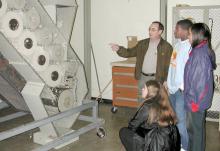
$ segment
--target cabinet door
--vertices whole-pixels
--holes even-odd
[[[139,103],[137,102],[138,94],[137,81],[138,80],[134,79],[134,73],[135,69],[132,67],[113,67],[112,69],[113,87],[113,105],[116,106],[124,106],[133,107],[137,107]]]

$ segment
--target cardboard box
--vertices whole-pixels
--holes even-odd
[[[127,36],[127,47],[130,48],[134,48],[132,47],[136,46],[137,42],[138,44],[137,36]],[[137,61],[136,60],[136,57],[130,57],[132,58],[128,58],[127,60],[133,62]]]
[[[137,36],[127,36],[127,42],[128,46],[126,47],[130,48],[134,48],[132,47],[136,46],[137,42],[138,44]]]

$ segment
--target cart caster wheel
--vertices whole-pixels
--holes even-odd
[[[103,127],[99,127],[101,128],[98,128],[97,132],[97,136],[100,138],[104,138],[105,136],[105,129]]]
[[[100,99],[98,101],[99,105],[101,103],[103,103],[103,101],[104,100]]]
[[[116,113],[118,110],[118,108],[116,107],[112,107],[111,110],[112,113]]]

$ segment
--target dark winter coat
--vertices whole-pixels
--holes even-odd
[[[151,125],[147,124],[147,121],[149,109],[155,105],[159,105],[159,104],[156,97],[152,99],[147,101],[143,103],[129,123],[128,128],[135,132],[136,134],[133,139],[133,151],[179,151],[180,149],[180,138],[178,130],[176,126],[175,125],[171,125],[165,126],[164,127],[160,126],[156,123]]]
[[[211,105],[213,95],[213,91],[214,87],[213,88],[214,82],[213,75],[213,71],[216,67],[215,60],[215,54],[210,54],[208,46],[208,44],[203,42],[192,50],[189,55],[189,58],[185,66],[184,75],[184,98],[186,107],[188,111],[196,112],[199,111],[203,111],[209,108]]]

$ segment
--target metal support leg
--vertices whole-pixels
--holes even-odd
[[[43,83],[39,83],[27,82],[27,83],[23,89],[22,92],[22,94],[35,120],[43,119],[48,117],[48,114],[41,100],[40,96],[44,87],[44,85]],[[40,127],[40,132],[34,133],[34,142],[38,143],[39,144],[44,144],[48,142],[54,140],[52,139],[57,137],[57,133],[53,124],[51,123],[48,124]]]
[[[92,117],[95,119],[97,119],[98,115],[98,102],[96,100],[94,107],[93,105]]]

